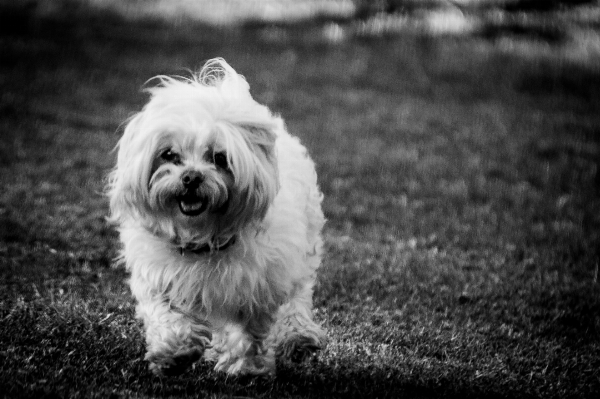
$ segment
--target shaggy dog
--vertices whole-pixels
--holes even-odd
[[[143,320],[147,345],[146,357],[154,373],[177,374],[203,356],[216,362],[215,369],[232,374],[262,374],[275,372],[275,358],[299,361],[325,345],[324,331],[312,320],[312,300],[313,288],[322,253],[321,231],[324,221],[315,167],[301,143],[287,132],[283,120],[252,99],[247,81],[222,59],[207,61],[200,73],[189,79],[159,76],[160,84],[150,90],[151,98],[145,107],[129,121],[119,142],[117,164],[109,178],[108,190],[112,220],[117,224],[123,246],[121,258],[131,275],[130,287],[137,301],[136,314]]]

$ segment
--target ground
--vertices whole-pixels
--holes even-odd
[[[600,66],[592,47],[576,54],[569,35],[559,40],[514,30],[438,36],[419,30],[364,33],[364,21],[242,26],[218,29],[191,23],[123,19],[106,11],[38,14],[30,7],[3,4],[0,13],[0,390],[6,397],[370,397],[409,398],[468,397],[593,398],[600,392],[600,286],[598,280],[600,220]],[[107,202],[102,193],[122,125],[148,99],[142,88],[154,74],[183,75],[220,55],[249,80],[254,97],[285,117],[289,130],[300,137],[315,158],[324,199],[326,252],[315,293],[316,317],[329,332],[329,348],[303,366],[280,365],[276,378],[227,378],[201,363],[181,376],[161,379],[152,375],[143,359],[143,340],[123,269],[111,266],[119,248],[116,232],[106,221]],[[577,38],[592,38],[598,25],[590,22],[590,33]],[[548,15],[533,14],[548,27]]]

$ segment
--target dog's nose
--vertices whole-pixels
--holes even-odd
[[[196,187],[200,185],[203,181],[204,180],[204,176],[201,172],[194,170],[189,170],[185,172],[184,172],[181,178],[183,184],[187,187]]]

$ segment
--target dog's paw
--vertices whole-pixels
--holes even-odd
[[[244,375],[273,375],[275,372],[275,359],[273,351],[265,349],[263,345],[256,343],[252,343],[241,339],[237,344],[232,347],[224,345],[216,345],[212,347],[214,357],[217,361],[215,368],[216,371],[226,372],[227,374],[239,376]]]
[[[306,360],[316,352],[325,348],[326,346],[326,341],[324,337],[311,334],[309,335],[304,335],[300,333],[296,333],[291,335],[283,342],[278,346],[276,352],[277,358],[288,360],[295,363],[300,363]]]
[[[231,375],[239,376],[246,375],[275,375],[275,361],[273,356],[268,354],[243,357],[235,357],[230,353],[226,353],[221,355],[215,367],[215,371],[221,371]]]
[[[198,348],[188,348],[184,350],[180,350],[174,354],[170,355],[162,353],[150,353],[146,354],[145,359],[150,362],[149,368],[155,375],[166,376],[173,376],[181,374],[194,363],[202,357],[202,351]]]

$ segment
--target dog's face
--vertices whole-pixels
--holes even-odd
[[[140,223],[155,234],[181,245],[195,245],[210,244],[216,239],[229,238],[248,224],[263,219],[278,189],[278,180],[274,144],[281,121],[252,99],[245,80],[223,61],[219,60],[207,68],[194,80],[185,81],[162,77],[162,85],[151,90],[152,99],[129,123],[120,142],[117,166],[110,177],[109,192],[113,219],[121,223],[126,221]]]

